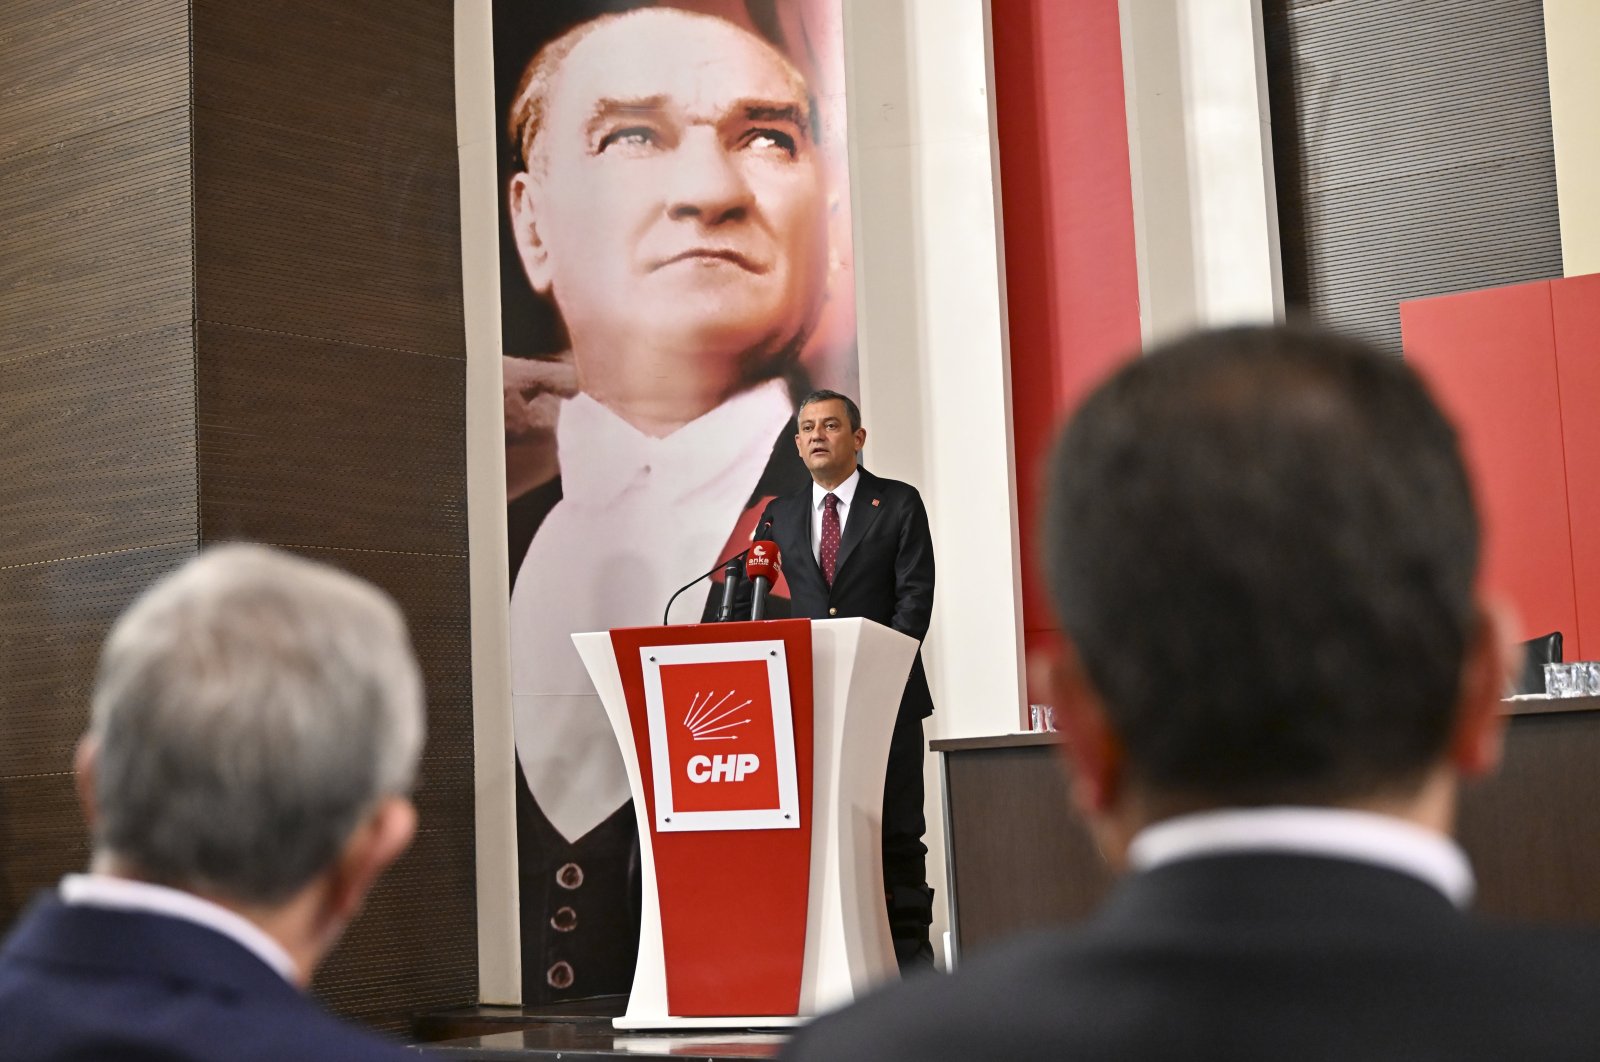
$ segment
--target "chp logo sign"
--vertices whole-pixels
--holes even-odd
[[[786,656],[782,640],[643,648],[641,652],[650,736],[656,827],[660,831],[799,828],[798,795]]]

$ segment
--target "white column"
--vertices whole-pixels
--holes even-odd
[[[863,413],[868,434],[865,461],[874,472],[917,485],[928,506],[938,567],[935,609],[924,657],[937,710],[927,729],[929,737],[1013,731],[1023,700],[1020,579],[997,183],[993,149],[987,5],[981,0],[846,0],[847,86]],[[942,810],[936,759],[927,759],[929,878],[936,890],[934,944],[948,925]]]
[[[1143,337],[1148,344],[1197,327],[1271,321],[1282,317],[1283,297],[1260,0],[1121,0],[1123,56]]]
[[[463,302],[467,354],[466,423],[471,611],[479,1002],[516,1005],[521,1002],[520,925],[516,855],[514,743],[509,685],[508,568],[502,394],[495,109],[493,95],[490,0],[455,0],[456,115],[461,195]]]

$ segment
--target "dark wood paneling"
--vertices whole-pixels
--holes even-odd
[[[429,0],[270,0],[258,3],[194,0],[195,198],[200,512],[202,541],[244,537],[282,545],[347,568],[392,592],[407,615],[429,690],[429,734],[417,797],[422,829],[415,846],[377,886],[366,908],[316,979],[317,994],[342,1013],[404,1033],[417,1013],[475,1001],[477,989],[469,613],[465,508],[465,351],[461,290],[451,5]]]
[[[199,329],[201,411],[199,416],[202,534],[207,541],[242,538],[289,544],[441,554],[465,556],[464,361],[201,322]]]
[[[0,568],[0,765],[0,917],[7,925],[34,891],[51,886],[64,873],[83,869],[87,860],[87,840],[70,781],[72,750],[87,724],[89,694],[100,643],[116,616],[147,584],[193,555],[193,541],[17,567]]]
[[[1459,837],[1471,857],[1479,885],[1478,908],[1489,914],[1514,918],[1600,925],[1600,851],[1595,823],[1600,822],[1600,776],[1594,768],[1600,761],[1600,710],[1520,715],[1510,720],[1502,768],[1497,776],[1465,791],[1460,814]]]
[[[192,317],[190,150],[187,112],[182,107],[94,130],[72,139],[0,160],[0,312],[0,361],[16,353],[53,349],[186,322]]]
[[[196,108],[198,313],[202,320],[464,358],[458,219],[454,141],[412,155],[406,165],[448,175],[449,186],[387,165],[377,142],[349,143],[328,138],[322,130],[294,130]]]
[[[399,3],[350,0],[335,5],[289,0],[244,5],[220,0],[200,0],[195,6],[197,205],[199,316],[204,320],[464,358],[459,249],[459,205],[454,128],[453,31],[450,6],[416,0]]]
[[[942,752],[946,789],[946,823],[956,941],[963,961],[1016,934],[1081,919],[1096,907],[1109,889],[1113,876],[1082,820],[1073,809],[1063,759],[1052,742],[1042,743],[1033,734],[1008,747],[971,746]]]
[[[194,552],[196,537],[187,1],[183,0],[21,0],[7,5],[0,26],[0,445],[0,930],[6,928],[32,893],[85,866],[88,847],[70,776],[72,750],[87,721],[89,691],[100,641],[115,616],[152,579]]]
[[[361,550],[299,549],[300,553],[371,580],[391,593],[404,611],[427,686],[428,734],[415,797],[419,813],[419,833],[413,848],[380,880],[363,913],[317,976],[315,988],[323,1000],[340,1011],[397,1033],[408,1032],[417,1014],[477,999],[472,720],[467,571],[465,557],[443,557]]]
[[[1398,5],[1387,0],[1267,0],[1264,7],[1272,133],[1286,300],[1323,323],[1363,337],[1394,353],[1400,353],[1398,301],[1556,276],[1562,272],[1541,0],[1423,0]]]
[[[187,0],[11,0],[5,6],[0,39],[0,158],[65,141],[99,128],[159,112],[187,108],[189,83]]]
[[[187,323],[80,346],[0,358],[5,390],[4,406],[0,406],[0,565],[28,564],[144,544],[194,539],[197,525],[194,402],[194,349],[192,327]]]

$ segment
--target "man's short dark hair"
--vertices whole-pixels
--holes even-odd
[[[797,413],[806,407],[815,403],[833,400],[841,401],[846,409],[852,433],[861,429],[861,418],[859,409],[854,401],[847,396],[834,390],[824,389],[817,389],[806,395],[797,408]]]
[[[1445,754],[1464,656],[1478,619],[1472,592],[1480,530],[1454,430],[1407,365],[1353,340],[1299,328],[1244,328],[1183,338],[1128,365],[1086,400],[1058,443],[1051,473],[1045,545],[1053,602],[1124,748],[1131,781],[1151,794],[1210,805],[1322,802],[1407,791]]]

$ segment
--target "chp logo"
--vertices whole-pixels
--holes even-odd
[[[798,828],[794,751],[786,662],[781,641],[666,647],[643,650],[651,738],[657,827],[664,830]]]
[[[752,723],[751,707],[754,698],[747,698],[731,707],[723,708],[737,695],[732,691],[718,696],[714,689],[696,693],[682,722],[695,742],[738,741],[741,733],[727,733]],[[761,768],[761,757],[755,752],[730,753],[710,755],[703,753],[691,755],[688,761],[688,779],[694,783],[740,782]]]

